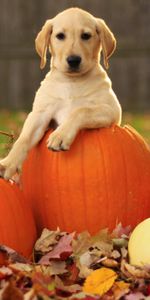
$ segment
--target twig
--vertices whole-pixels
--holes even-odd
[[[12,139],[14,139],[14,135],[0,130],[0,134],[5,135],[11,138]]]

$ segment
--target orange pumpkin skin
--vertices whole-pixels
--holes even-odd
[[[32,208],[33,212],[39,232],[45,227],[54,230],[59,226],[61,230],[80,232],[87,229],[92,235],[100,229],[108,227],[111,231],[118,222],[122,222],[123,226],[129,225],[134,226],[145,218],[150,217],[150,152],[147,145],[139,134],[130,127],[123,127],[113,126],[109,128],[90,130],[84,130],[79,133],[68,152],[53,152],[48,150],[46,146],[47,139],[51,131],[48,131],[41,142],[30,152],[23,168],[22,180],[24,193]]]
[[[25,201],[23,193],[21,192],[16,184],[8,182],[0,178],[0,243],[9,247],[15,250],[24,256],[29,257],[32,253],[33,246],[36,240],[36,229],[31,210],[28,205]]]

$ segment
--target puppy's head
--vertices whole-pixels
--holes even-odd
[[[40,67],[44,68],[46,61],[46,55],[48,48],[51,54],[51,67],[69,75],[73,75],[77,76],[85,73],[91,70],[95,65],[99,63],[101,49],[103,53],[104,64],[107,69],[108,67],[108,59],[114,51],[116,46],[116,41],[113,34],[102,19],[95,18],[90,14],[78,8],[70,8],[59,14],[54,18],[46,21],[46,22],[37,36],[35,41],[36,49],[41,58],[41,63]]]

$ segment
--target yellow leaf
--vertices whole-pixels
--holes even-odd
[[[86,279],[83,287],[83,291],[86,293],[96,294],[101,296],[107,292],[113,285],[117,277],[117,273],[112,270],[107,268],[102,268],[92,272]]]
[[[123,281],[117,281],[115,284],[120,290],[127,289],[130,287],[130,284]]]
[[[119,282],[115,282],[115,284],[113,286],[113,291],[114,297],[116,300],[119,299],[129,292],[129,290],[130,284],[128,283],[123,282],[125,281],[117,281]]]

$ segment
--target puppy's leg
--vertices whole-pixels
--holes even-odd
[[[120,119],[119,111],[116,115],[116,111],[115,111],[108,105],[102,105],[100,106],[96,106],[79,108],[73,111],[72,112],[68,117],[66,121],[59,126],[49,137],[47,143],[47,145],[49,149],[57,151],[62,150],[68,150],[76,135],[80,129],[87,128],[91,128],[108,127],[113,123],[119,123],[119,117]]]
[[[21,168],[22,164],[26,157],[28,152],[34,145],[38,143],[44,134],[48,126],[49,122],[51,118],[50,114],[47,112],[31,112],[28,116],[25,122],[21,133],[17,141],[16,141],[8,155],[3,159],[0,162],[0,176],[3,177],[8,180],[9,179]]]

